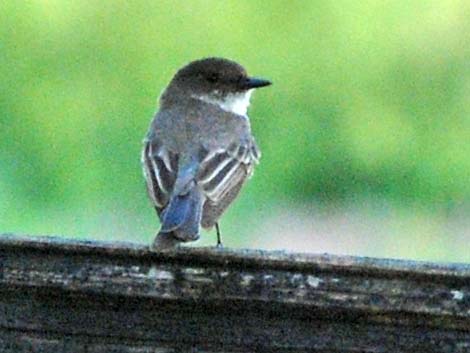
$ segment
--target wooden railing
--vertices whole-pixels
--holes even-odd
[[[325,255],[314,255],[264,251],[203,248],[185,248],[165,253],[153,253],[144,246],[135,244],[88,242],[46,237],[22,237],[3,234],[0,238],[0,352],[118,353],[209,352],[437,352],[470,352],[470,266],[461,264],[443,264]]]

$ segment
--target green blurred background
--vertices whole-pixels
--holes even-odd
[[[274,86],[256,92],[250,112],[253,129],[263,156],[253,178],[221,222],[225,246],[246,247],[449,261],[470,261],[470,1],[374,1],[82,1],[40,0],[0,2],[0,232],[47,234],[81,238],[150,242],[159,225],[146,195],[140,164],[141,142],[156,107],[156,99],[175,71],[189,61],[206,56],[223,56],[241,62],[250,73],[272,79]],[[197,245],[215,245],[215,232],[204,232]]]

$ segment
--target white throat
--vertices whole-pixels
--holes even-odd
[[[218,106],[225,111],[233,113],[239,115],[246,116],[248,107],[250,104],[250,98],[252,93],[252,89],[248,90],[248,91],[240,93],[229,94],[223,98],[219,98],[207,95],[203,95],[193,96],[195,98],[203,101],[207,103],[214,104]]]

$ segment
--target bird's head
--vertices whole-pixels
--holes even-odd
[[[221,58],[207,58],[192,62],[180,69],[176,74],[170,83],[169,88],[177,88],[179,92],[204,101],[208,103],[219,105],[223,109],[241,115],[245,115],[253,89],[267,86],[272,83],[267,80],[248,76],[246,70],[239,64],[233,61]]]

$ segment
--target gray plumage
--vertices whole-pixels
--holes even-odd
[[[251,132],[249,120],[243,111],[248,105],[249,95],[254,88],[270,85],[269,81],[248,77],[245,70],[239,64],[225,59],[209,58],[190,63],[178,72],[160,98],[160,109],[153,120],[144,142],[142,160],[148,193],[161,221],[162,226],[153,246],[157,248],[171,248],[179,243],[199,239],[199,227],[212,228],[229,205],[237,196],[244,182],[253,173],[254,165],[258,163],[260,153]]]

